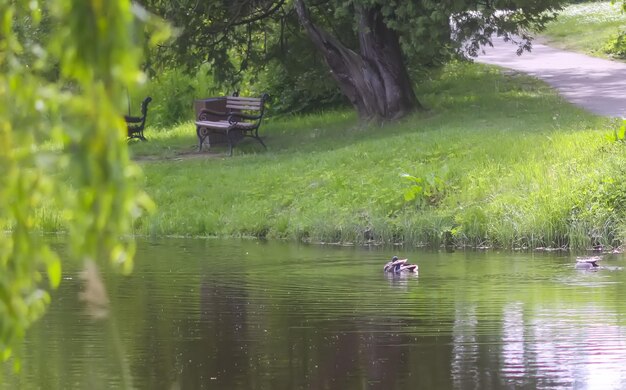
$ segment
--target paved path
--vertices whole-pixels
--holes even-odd
[[[535,76],[545,81],[557,89],[561,95],[573,103],[601,115],[626,118],[626,64],[559,50],[534,42],[532,52],[525,52],[520,56],[516,56],[516,47],[509,43],[494,41],[494,48],[485,48],[485,54],[480,54],[475,61],[509,68]]]

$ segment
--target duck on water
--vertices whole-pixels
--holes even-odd
[[[588,258],[579,258],[576,263],[575,268],[581,270],[596,270],[600,267],[597,262],[601,260],[601,258],[599,257],[590,257]]]
[[[394,256],[390,262],[386,263],[383,269],[385,272],[396,273],[401,273],[405,272],[412,273],[418,273],[418,265],[412,264],[407,263],[408,259],[400,259],[396,256]]]

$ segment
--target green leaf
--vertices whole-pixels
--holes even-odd
[[[52,260],[48,262],[47,267],[47,272],[51,287],[56,288],[60,285],[62,270],[61,263],[58,258]]]

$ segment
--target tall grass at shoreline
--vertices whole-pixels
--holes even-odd
[[[261,129],[269,151],[249,140],[238,146],[232,158],[225,157],[222,151],[197,154],[194,125],[187,123],[167,131],[147,133],[151,141],[129,145],[145,172],[147,190],[160,208],[154,215],[142,218],[136,225],[137,235],[246,236],[319,242],[354,243],[391,243],[438,246],[445,242],[456,245],[515,248],[570,247],[580,249],[617,246],[624,236],[624,215],[620,208],[626,197],[626,187],[619,184],[626,166],[622,144],[607,139],[615,124],[569,105],[544,84],[526,76],[501,73],[495,69],[473,64],[457,64],[448,67],[438,78],[419,87],[418,93],[428,110],[388,126],[361,126],[351,112],[337,112],[268,120]]]

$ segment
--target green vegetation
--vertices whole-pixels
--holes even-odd
[[[517,36],[522,45],[527,43],[526,29],[540,29],[553,19],[564,0],[512,0],[492,4],[471,0],[457,0],[450,2],[418,1],[409,2],[380,0],[331,0],[320,2],[297,0],[246,0],[214,1],[181,0],[174,2],[155,0],[138,0],[148,9],[163,18],[178,30],[174,39],[147,53],[146,68],[157,75],[176,67],[194,75],[200,66],[208,65],[214,79],[228,92],[238,89],[250,89],[282,97],[274,108],[289,113],[324,109],[349,101],[361,119],[380,122],[396,120],[422,108],[414,86],[423,82],[428,70],[436,69],[456,56],[458,47],[475,54],[480,45],[490,41],[494,30],[501,37]]]
[[[202,236],[248,236],[320,242],[402,242],[408,245],[440,245],[443,235],[450,236],[457,245],[537,248],[542,246],[584,249],[595,245],[616,246],[624,235],[625,223],[622,206],[626,193],[622,180],[626,167],[622,142],[615,142],[617,125],[567,104],[544,84],[523,75],[509,74],[477,65],[456,63],[447,67],[436,79],[418,88],[430,110],[384,128],[359,125],[353,112],[337,112],[270,120],[261,128],[270,149],[266,152],[255,142],[242,142],[231,159],[223,156],[224,148],[201,154],[196,153],[195,129],[190,122],[171,129],[148,130],[150,142],[130,144],[131,153],[142,163],[147,191],[159,207],[155,214],[141,218],[136,225],[136,234]]]
[[[547,28],[542,33],[548,44],[568,50],[583,52],[589,54],[604,57],[609,56],[624,57],[624,48],[620,44],[623,31],[626,24],[626,14],[622,12],[622,3],[600,2],[587,2],[589,3],[573,4],[566,7],[559,13],[556,20],[547,24]]]
[[[130,160],[124,138],[125,126],[119,115],[124,86],[135,85],[144,77],[139,68],[144,25],[155,40],[162,33],[154,22],[136,20],[129,2],[124,0],[96,1],[59,0],[44,2],[18,0],[0,3],[0,232],[0,361],[8,360],[23,338],[27,327],[41,315],[50,299],[47,289],[59,286],[62,273],[60,256],[36,231],[37,224],[54,224],[68,232],[69,257],[130,272],[134,247],[131,232],[133,220],[152,203],[137,187],[138,169]],[[14,366],[19,369],[19,359],[13,359]]]
[[[509,4],[516,12],[497,12],[467,1],[444,4],[338,0],[318,7],[299,1],[267,1],[209,2],[183,1],[174,5],[158,1],[144,1],[178,21],[177,42],[151,50],[170,30],[139,4],[126,1],[17,0],[0,5],[0,229],[7,234],[0,235],[0,358],[8,361],[29,325],[43,314],[51,289],[61,283],[61,258],[38,232],[68,232],[68,260],[85,263],[83,300],[93,318],[103,319],[108,314],[108,298],[96,264],[130,272],[134,250],[133,234],[161,236],[244,236],[317,242],[386,243],[439,246],[443,240],[459,245],[515,248],[617,246],[626,233],[624,210],[626,161],[623,155],[624,129],[564,103],[545,85],[524,76],[506,74],[476,65],[452,63],[432,79],[427,78],[452,59],[448,17],[457,15],[458,40],[482,41],[492,31],[481,26],[498,26],[500,33],[517,33],[520,26],[541,26],[553,17],[548,11],[562,2],[522,0]],[[195,152],[195,131],[190,120],[192,98],[229,92],[242,84],[246,95],[270,87],[275,93],[274,111],[294,112],[332,106],[339,111],[270,119],[261,129],[271,149],[266,152],[253,142],[238,147],[234,158]],[[136,108],[145,95],[151,95],[149,142],[126,145],[123,113],[127,93]],[[357,111],[343,111],[337,82]],[[382,122],[404,120],[383,126],[362,124],[356,117]],[[153,204],[139,186],[160,206],[155,214],[143,215]],[[324,63],[331,64],[335,80],[327,72]],[[348,40],[334,40],[323,29]],[[143,166],[143,176],[131,156]],[[148,75],[152,82],[141,86]]]
[[[149,96],[155,98],[148,107],[150,122],[164,128],[170,128],[182,122],[194,118],[191,104],[193,100],[209,96],[214,96],[233,91],[222,91],[214,87],[215,83],[209,74],[207,68],[203,66],[194,74],[187,74],[178,69],[169,69],[156,75],[147,83],[135,86],[128,90],[124,100],[125,104],[123,112],[130,115],[139,115],[142,100]]]

